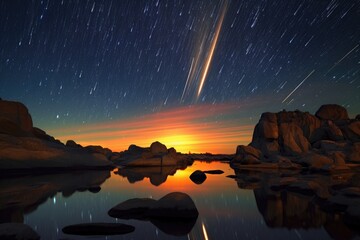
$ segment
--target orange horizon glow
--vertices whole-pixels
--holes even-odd
[[[122,151],[128,149],[129,145],[133,144],[144,147],[148,147],[153,142],[158,141],[164,144],[169,148],[174,147],[177,151],[185,153],[189,152],[196,153],[203,153],[207,152],[216,153],[234,153],[237,145],[250,143],[252,137],[253,125],[242,125],[239,118],[228,120],[217,120],[216,118],[220,116],[229,116],[235,112],[240,106],[232,104],[219,104],[217,105],[199,105],[188,107],[180,107],[138,117],[134,117],[122,120],[103,122],[95,124],[73,126],[68,128],[56,129],[48,131],[63,142],[65,142],[70,139],[84,146],[91,145],[99,145],[109,148],[113,151]]]

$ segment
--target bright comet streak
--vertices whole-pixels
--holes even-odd
[[[315,72],[315,68],[308,76],[297,85],[297,87],[295,87],[295,89],[291,92],[290,93],[282,102],[283,103],[298,89],[311,75]]]
[[[204,70],[202,71],[200,83],[197,94],[197,98],[200,96],[203,86],[207,76],[208,72],[213,56],[218,40],[219,35],[222,27],[223,22],[227,9],[228,5],[226,0],[222,9],[222,14],[221,12],[220,18],[217,24],[215,34],[212,40],[211,45],[210,51],[207,57]]]

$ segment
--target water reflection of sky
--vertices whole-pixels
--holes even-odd
[[[196,162],[185,170],[178,170],[174,176],[168,176],[166,181],[159,186],[152,185],[148,179],[131,184],[126,178],[113,173],[101,186],[101,191],[97,193],[92,193],[88,191],[77,192],[69,197],[65,197],[58,193],[25,217],[24,222],[28,224],[41,234],[42,239],[73,239],[74,236],[66,235],[61,232],[63,226],[85,222],[119,222],[135,226],[135,232],[123,236],[103,237],[96,237],[91,239],[205,239],[205,234],[210,239],[329,239],[327,232],[322,228],[316,228],[291,230],[284,228],[269,228],[259,212],[253,191],[239,189],[234,179],[226,178],[226,176],[234,173],[227,163],[214,163]],[[199,210],[199,216],[195,225],[189,234],[181,237],[166,234],[149,222],[134,220],[117,220],[108,216],[107,212],[110,208],[123,201],[137,197],[150,197],[157,199],[168,193],[175,191],[184,192],[191,196]],[[225,172],[220,175],[207,175],[206,181],[200,185],[193,183],[189,178],[190,174],[197,169],[205,170],[220,169]],[[80,239],[84,237],[75,237]]]

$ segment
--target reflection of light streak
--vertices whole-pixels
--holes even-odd
[[[332,66],[334,67],[332,67],[328,70],[326,74],[328,73],[333,69],[342,61],[350,54],[359,46],[359,44],[357,45],[351,50],[346,54],[338,61]]]
[[[223,7],[221,15],[216,28],[215,34],[212,40],[211,45],[210,51],[207,57],[205,65],[202,72],[201,77],[200,83],[197,94],[197,98],[199,97],[201,92],[208,73],[209,67],[211,63],[213,56],[218,40],[219,35],[221,30],[224,18],[226,13],[227,7],[227,1],[226,1]]]
[[[208,237],[206,229],[204,223],[202,223],[202,228],[205,240],[208,240]]]
[[[284,99],[282,102],[283,104],[298,88],[312,75],[315,71],[314,69],[307,77],[298,84],[292,92],[290,92],[290,94],[285,98]]]

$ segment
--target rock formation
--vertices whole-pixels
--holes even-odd
[[[59,141],[50,136],[44,131],[33,126],[32,119],[27,109],[22,103],[0,100],[0,170],[19,170],[36,169],[63,168],[67,169],[72,168],[111,168],[112,164],[109,160],[111,151],[100,147],[91,147],[83,148],[78,146],[74,147],[69,142],[68,147]]]
[[[254,130],[252,141],[248,146],[241,145],[237,147],[236,154],[231,163],[234,165],[239,165],[267,163],[277,163],[276,167],[283,168],[307,168],[312,171],[324,171],[345,170],[348,168],[346,163],[360,163],[360,123],[359,119],[349,119],[348,113],[344,107],[334,104],[322,105],[315,115],[296,110],[288,112],[284,110],[277,113],[263,113],[259,121]]]
[[[144,148],[134,145],[129,146],[128,150],[121,152],[119,157],[113,161],[118,164],[129,167],[142,167],[165,166],[186,166],[193,162],[186,156],[176,152],[174,148],[167,149],[165,145],[159,142],[153,142],[149,148]]]

